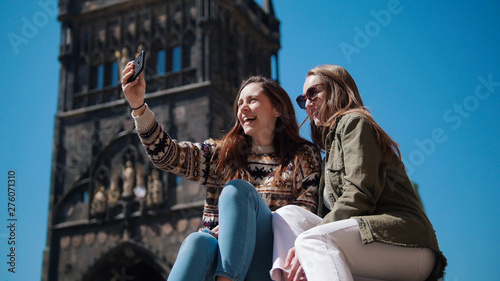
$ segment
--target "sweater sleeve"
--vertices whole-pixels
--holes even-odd
[[[298,195],[293,204],[300,206],[314,213],[317,213],[318,201],[318,194],[317,194],[320,176],[321,158],[320,152],[307,144],[303,149],[300,150],[300,154],[298,158],[299,168],[299,172],[296,178],[296,188],[298,192]]]
[[[213,146],[209,144],[204,144],[188,142],[179,142],[173,139],[164,131],[162,126],[156,120],[154,114],[148,107],[142,116],[137,117],[133,116],[138,134],[145,149],[148,155],[155,166],[165,171],[174,173],[189,180],[205,184],[209,174],[209,165],[213,150]]]
[[[322,223],[325,223],[350,218],[354,216],[367,215],[372,214],[385,185],[385,167],[383,153],[382,149],[378,143],[374,127],[362,116],[355,116],[347,121],[340,134],[340,140],[342,148],[345,168],[345,174],[341,188],[342,192],[334,204],[331,211],[326,215]]]

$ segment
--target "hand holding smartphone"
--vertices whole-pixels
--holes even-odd
[[[145,52],[143,49],[138,56],[134,59],[134,74],[128,79],[127,83],[129,83],[137,79],[139,76],[143,71],[145,67]]]

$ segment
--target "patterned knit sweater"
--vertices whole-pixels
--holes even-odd
[[[218,198],[225,184],[221,179],[221,175],[217,174],[214,164],[210,162],[215,148],[215,142],[196,143],[188,142],[178,142],[170,137],[156,120],[152,111],[148,107],[144,114],[138,117],[133,116],[140,139],[153,163],[157,167],[165,171],[173,173],[199,183],[206,185],[206,197],[203,214],[203,228],[211,229],[218,225]],[[316,214],[317,209],[317,191],[320,174],[320,154],[311,146],[305,143],[297,152],[300,167],[295,175],[295,185],[292,180],[293,174],[293,163],[289,163],[288,168],[283,174],[279,187],[273,181],[274,173],[281,164],[279,155],[275,154],[271,146],[267,147],[253,147],[252,152],[248,154],[248,170],[252,178],[250,182],[255,188],[272,211],[289,204],[294,204],[303,207]]]

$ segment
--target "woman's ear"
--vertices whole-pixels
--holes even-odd
[[[274,108],[273,111],[273,116],[277,118],[281,116],[281,113],[278,109]]]

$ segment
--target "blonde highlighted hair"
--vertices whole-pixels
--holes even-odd
[[[375,130],[378,142],[383,149],[386,162],[392,162],[393,152],[401,159],[401,154],[397,144],[374,120],[369,110],[365,108],[356,84],[354,80],[347,70],[340,66],[336,65],[321,65],[312,69],[307,73],[306,77],[313,75],[321,79],[326,92],[325,99],[319,110],[319,117],[323,124],[321,127],[316,125],[312,120],[310,121],[311,127],[311,137],[314,143],[318,144],[323,151],[326,147],[325,143],[327,135],[336,126],[336,122],[344,115],[351,113],[358,113],[363,115],[368,120]]]

